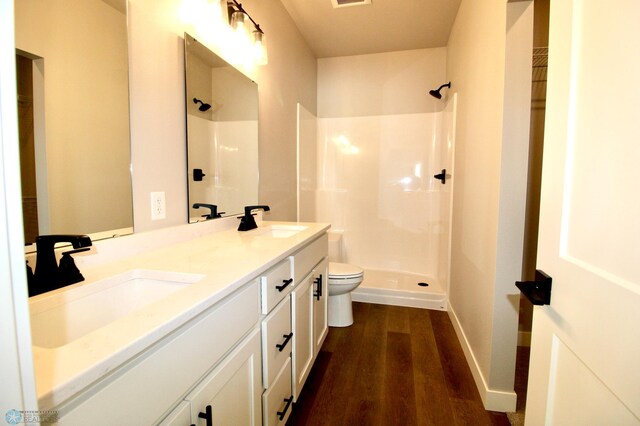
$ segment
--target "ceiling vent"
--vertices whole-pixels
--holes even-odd
[[[331,0],[334,8],[338,8],[354,6],[366,5],[370,5],[372,0]]]

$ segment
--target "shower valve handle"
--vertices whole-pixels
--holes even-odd
[[[442,169],[441,173],[434,175],[434,178],[440,180],[442,184],[445,184],[447,179],[451,177],[452,176],[446,173],[446,169]]]

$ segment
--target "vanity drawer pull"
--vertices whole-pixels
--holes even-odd
[[[279,420],[283,420],[290,406],[293,401],[293,396],[290,396],[290,398],[283,399],[285,400],[283,401],[287,403],[286,404],[283,411],[278,411],[277,414],[279,416]]]
[[[202,418],[206,420],[206,426],[213,426],[212,406],[207,404],[206,408],[206,412],[200,412],[198,415],[199,418]]]
[[[293,336],[293,332],[291,332],[287,335],[283,335],[283,337],[286,339],[280,344],[276,344],[277,349],[278,347],[279,352],[282,352],[287,345],[290,340]]]
[[[280,292],[281,292],[288,286],[293,282],[293,278],[289,278],[291,279],[283,280],[283,284],[279,286],[275,286],[276,289]]]

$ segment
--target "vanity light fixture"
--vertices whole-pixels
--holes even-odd
[[[261,65],[267,64],[268,60],[265,35],[257,22],[251,17],[237,0],[227,0],[227,6],[229,18],[229,22],[234,31],[241,33],[246,31],[247,19],[250,21],[254,28],[251,34],[251,40],[253,44],[254,52],[254,60],[256,64]]]

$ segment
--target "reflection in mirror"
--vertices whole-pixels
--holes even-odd
[[[187,133],[189,222],[195,222],[211,218],[211,214],[192,208],[197,204],[208,204],[217,206],[217,217],[243,213],[244,206],[256,204],[258,200],[258,91],[255,83],[189,35],[185,33],[185,56]]]
[[[126,0],[20,0],[15,3],[15,25],[19,123],[25,243],[33,243],[37,234],[91,234],[93,239],[133,232],[130,156],[128,88],[128,58]]]

